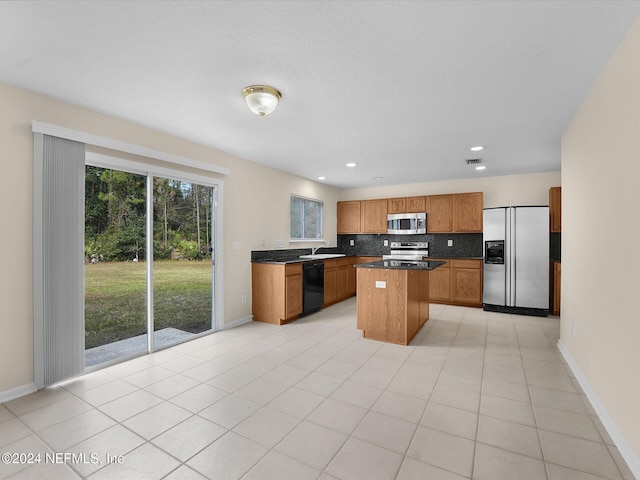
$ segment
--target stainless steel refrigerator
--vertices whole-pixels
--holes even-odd
[[[484,209],[484,227],[483,310],[544,316],[549,314],[549,207],[505,207]]]

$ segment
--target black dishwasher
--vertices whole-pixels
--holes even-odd
[[[312,263],[303,263],[303,311],[301,316],[314,312],[320,309],[324,303],[324,262],[316,262]]]

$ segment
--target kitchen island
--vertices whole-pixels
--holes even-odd
[[[369,339],[404,345],[408,344],[429,318],[429,271],[446,263],[441,261],[419,261],[384,260],[356,265],[357,270],[357,328],[363,331],[363,336]]]

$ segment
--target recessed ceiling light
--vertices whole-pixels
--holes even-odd
[[[351,167],[351,168],[356,166],[358,165],[354,162],[350,162],[345,164],[347,167]]]
[[[323,176],[319,176],[318,179],[319,180],[324,180],[327,178]]]
[[[374,180],[378,180],[378,181],[383,179],[383,177],[377,176],[378,177],[373,177]]]
[[[480,151],[484,149],[484,147],[482,146],[475,146],[470,148],[471,151]]]
[[[486,166],[482,165],[478,165],[480,166],[476,166],[475,169],[479,171],[487,169],[486,168]]]

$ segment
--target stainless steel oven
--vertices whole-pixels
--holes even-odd
[[[387,255],[383,255],[383,260],[414,261],[421,261],[424,257],[428,257],[429,253],[428,248],[428,242],[396,242],[392,241],[390,253]]]

